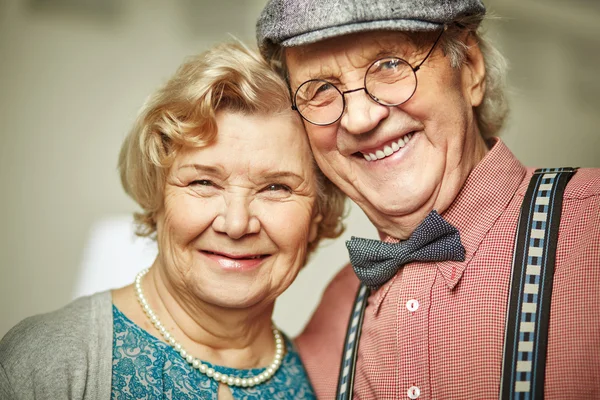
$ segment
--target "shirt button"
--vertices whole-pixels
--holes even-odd
[[[406,301],[406,308],[411,312],[415,312],[419,307],[419,303],[417,300],[413,299]]]
[[[408,389],[407,394],[410,399],[417,399],[420,395],[420,390],[418,387],[414,386],[413,386]]]

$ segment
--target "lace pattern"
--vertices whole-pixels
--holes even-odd
[[[193,368],[170,346],[151,335],[130,320],[113,305],[114,332],[113,337],[113,355],[111,400],[144,399],[217,399],[218,384]],[[252,400],[267,399],[289,400],[304,399],[308,400],[316,398],[298,354],[290,341],[286,338],[286,351],[281,367],[269,381],[252,388],[230,387],[234,399]],[[214,365],[204,362],[220,373],[229,375],[233,374],[242,378],[253,376],[262,371],[261,369],[241,370]]]

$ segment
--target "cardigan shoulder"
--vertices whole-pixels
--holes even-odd
[[[90,399],[110,398],[110,382],[112,363],[112,300],[110,292],[102,292],[90,296],[79,298],[59,310],[27,318],[12,328],[0,342],[0,393],[15,399],[48,399],[55,398]]]

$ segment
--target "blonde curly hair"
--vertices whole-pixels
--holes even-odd
[[[134,214],[137,235],[156,238],[156,214],[163,206],[163,191],[168,170],[182,149],[191,147],[198,148],[212,144],[217,134],[215,114],[223,110],[252,114],[271,115],[288,112],[293,113],[287,84],[266,62],[259,54],[238,42],[218,45],[203,53],[193,57],[183,64],[166,84],[149,97],[139,114],[120,151],[118,166],[123,187],[126,193],[138,203],[143,211]],[[318,227],[317,238],[307,246],[310,253],[323,238],[337,238],[345,230],[342,221],[345,211],[345,195],[325,177],[314,162],[317,179],[317,191],[316,210],[323,218]]]

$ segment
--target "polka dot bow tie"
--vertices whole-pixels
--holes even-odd
[[[388,243],[376,240],[352,237],[346,244],[349,252],[351,263],[356,274],[363,284],[371,288],[378,288],[393,277],[401,267],[410,262],[417,261],[443,261],[447,260],[464,261],[465,257],[465,250],[461,242],[458,230],[446,221],[434,210],[428,215],[407,240],[396,243]]]

